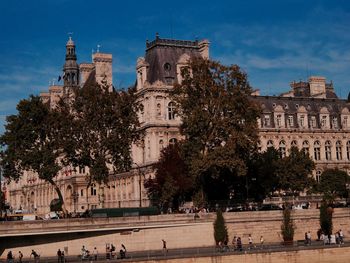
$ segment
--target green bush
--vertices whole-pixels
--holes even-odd
[[[323,201],[320,208],[320,226],[322,230],[325,235],[331,235],[332,233],[333,224],[332,223],[332,216],[333,210],[331,206],[325,201]]]
[[[294,235],[295,226],[293,220],[291,216],[291,209],[288,204],[284,206],[286,207],[283,211],[283,219],[281,227],[281,231],[283,238],[284,241],[293,241]]]
[[[224,218],[221,210],[219,208],[216,213],[216,219],[214,223],[214,238],[216,242],[217,245],[220,241],[223,242],[228,239],[228,233]]]

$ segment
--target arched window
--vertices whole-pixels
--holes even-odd
[[[170,102],[168,105],[168,118],[169,120],[173,120],[175,117],[175,104],[174,102]]]
[[[286,156],[286,145],[285,141],[281,141],[280,140],[279,147],[280,154],[282,158]]]
[[[309,142],[308,141],[304,141],[302,145],[303,152],[307,155],[309,155]]]
[[[297,141],[295,140],[294,139],[291,143],[291,147],[297,147]]]
[[[314,160],[320,160],[320,143],[319,141],[315,141],[314,144]]]
[[[337,161],[342,160],[342,146],[341,141],[337,141],[336,144],[336,159],[339,160]]]
[[[269,148],[274,147],[272,139],[271,141],[270,139],[267,143],[267,148]]]
[[[346,145],[347,153],[347,160],[350,160],[350,141],[348,141]]]
[[[332,156],[331,155],[331,143],[330,141],[326,141],[325,144],[325,154],[326,160],[331,160]]]
[[[177,141],[177,139],[175,138],[171,138],[169,141],[170,146],[171,145],[174,145]]]
[[[159,148],[161,151],[164,147],[164,141],[163,140],[159,140]]]
[[[317,183],[321,182],[320,181],[321,176],[322,172],[319,170],[317,170],[316,173],[316,178],[315,178]]]

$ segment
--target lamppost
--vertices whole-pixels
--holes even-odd
[[[76,207],[79,195],[75,190],[72,194],[73,202],[74,213],[76,213]]]

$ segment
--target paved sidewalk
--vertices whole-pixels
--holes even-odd
[[[76,255],[66,256],[65,258],[66,262],[117,262],[123,261],[124,262],[134,262],[140,260],[154,260],[168,258],[182,258],[204,256],[213,256],[241,254],[268,253],[275,252],[304,250],[326,248],[332,248],[336,249],[340,247],[350,247],[350,242],[346,242],[341,245],[336,244],[328,245],[324,245],[322,241],[313,241],[311,245],[306,245],[301,241],[295,241],[292,246],[285,246],[280,243],[266,243],[262,248],[259,243],[250,250],[247,244],[243,244],[243,251],[234,251],[231,246],[227,249],[221,249],[214,247],[200,247],[176,249],[168,249],[167,254],[162,250],[139,251],[131,252],[127,252],[125,260],[120,258],[118,253],[113,259],[106,259],[106,254],[99,254],[98,260],[94,261],[92,256],[88,259],[82,260],[80,256]],[[42,257],[37,263],[58,263],[57,257]],[[34,259],[23,258],[22,263],[34,263]],[[15,259],[13,263],[18,263],[17,259]],[[0,260],[1,263],[7,260]]]

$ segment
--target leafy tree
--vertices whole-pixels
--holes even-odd
[[[320,226],[322,230],[325,235],[331,235],[332,233],[333,226],[332,219],[333,210],[331,206],[329,205],[327,201],[323,200],[323,201],[320,208]]]
[[[259,115],[260,108],[249,99],[252,90],[248,82],[246,74],[236,65],[224,66],[217,62],[194,57],[189,63],[189,67],[182,70],[182,82],[174,87],[172,97],[178,106],[177,113],[182,117],[181,132],[185,139],[183,147],[190,174],[196,179],[197,191],[202,191],[211,200],[217,198],[227,199],[238,177],[246,175],[247,169],[247,162],[250,157],[257,149],[258,134],[256,121]]]
[[[283,211],[283,219],[281,227],[281,231],[283,238],[284,241],[292,241],[294,237],[295,226],[291,215],[292,210],[291,209],[290,205],[286,204],[285,203],[285,208]]]
[[[181,155],[179,143],[178,144],[170,145],[162,150],[160,159],[156,165],[155,163],[155,177],[148,179],[145,183],[145,187],[148,191],[148,195],[153,204],[159,206],[165,211],[166,211],[169,206],[176,210],[178,209],[180,204],[184,202],[191,195],[193,188],[193,179],[188,174],[187,167]]]
[[[279,180],[278,187],[281,190],[294,195],[312,186],[315,180],[311,176],[311,174],[315,166],[315,165],[311,158],[303,151],[294,146],[291,147],[289,155],[281,159],[278,164],[278,168],[276,170],[276,174]]]
[[[216,212],[216,219],[214,222],[214,237],[216,244],[219,244],[219,242],[223,242],[222,243],[226,240],[228,240],[228,231],[226,225],[225,220],[222,213],[221,209],[218,209]]]
[[[323,193],[325,199],[332,201],[337,197],[347,197],[348,195],[347,185],[350,181],[350,176],[344,171],[337,169],[327,169],[321,174],[320,181],[318,187],[318,191],[322,193]]]
[[[278,185],[279,181],[276,172],[278,168],[281,157],[278,151],[274,147],[269,147],[265,152],[259,153],[254,154],[249,162],[248,169],[248,182],[247,186],[249,189],[250,197],[252,197],[257,201],[261,201],[265,198],[270,194],[278,190]]]
[[[18,113],[7,117],[7,121],[5,133],[0,138],[0,142],[3,147],[1,154],[1,165],[3,168],[3,174],[5,178],[11,179],[17,181],[22,177],[25,172],[32,172],[37,174],[39,178],[51,184],[54,188],[62,205],[65,212],[64,201],[60,190],[54,179],[57,177],[58,173],[64,166],[62,162],[65,157],[62,147],[62,143],[61,136],[63,128],[69,120],[69,116],[67,112],[57,110],[50,110],[49,106],[43,103],[39,97],[31,96],[27,99],[21,100],[17,106]]]
[[[98,85],[96,82],[86,83],[83,88],[76,89],[74,95],[74,100],[70,103],[71,114],[74,118],[70,130],[65,136],[65,150],[68,154],[70,163],[71,162],[76,166],[89,168],[88,186],[93,182],[106,183],[111,172],[118,173],[128,171],[132,164],[131,153],[131,147],[132,143],[137,142],[142,138],[142,132],[138,131],[139,123],[137,115],[140,105],[136,102],[135,89],[131,88],[125,91],[110,91],[107,87]]]

